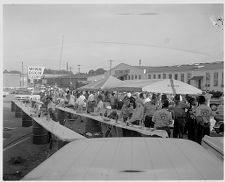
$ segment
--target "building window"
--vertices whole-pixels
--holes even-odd
[[[141,79],[141,75],[139,75],[139,79]]]
[[[161,79],[161,75],[159,73],[158,78],[159,79]]]
[[[210,73],[208,72],[206,72],[206,87],[210,87]]]
[[[191,77],[191,73],[187,73],[187,83],[190,84],[191,80],[190,82]]]
[[[134,78],[133,74],[132,76],[131,74],[131,80],[135,79]]]
[[[184,82],[184,73],[182,73],[181,76],[181,81]]]
[[[174,77],[175,80],[178,80],[178,74],[175,74]]]
[[[218,86],[218,72],[214,72],[214,86]]]
[[[130,80],[130,75],[128,75],[128,80]]]
[[[151,79],[151,75],[149,73],[148,75],[148,79]]]
[[[156,75],[154,73],[153,78],[154,79],[156,79]]]
[[[172,74],[169,74],[169,79],[172,79]]]
[[[163,74],[163,79],[166,79],[166,74]]]
[[[137,75],[135,75],[135,79],[137,79]]]

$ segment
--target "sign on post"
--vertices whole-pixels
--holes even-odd
[[[28,72],[28,78],[32,80],[33,79],[41,79],[42,76],[44,71],[44,67],[38,66],[29,66],[28,69],[27,74]]]

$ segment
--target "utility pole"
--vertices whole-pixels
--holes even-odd
[[[78,67],[78,72],[80,75],[80,66],[82,65],[77,65]]]
[[[66,64],[66,71],[68,71],[68,61]]]
[[[139,59],[139,66],[141,66],[141,59]]]
[[[70,84],[69,84],[71,88],[71,66],[69,67],[70,71]]]
[[[63,52],[63,46],[64,40],[64,36],[62,36],[62,41],[60,53],[60,58],[59,62],[60,60],[59,65],[59,71],[61,69],[61,65]]]
[[[23,60],[22,62],[22,85],[24,88],[24,83],[23,70]]]
[[[72,74],[73,74],[71,70],[74,68],[70,66],[69,68],[70,72],[70,85],[69,83],[71,89],[72,87],[71,88],[72,83],[71,80]]]
[[[111,76],[111,72],[112,62],[113,60],[109,60],[110,64],[110,67],[109,72]]]

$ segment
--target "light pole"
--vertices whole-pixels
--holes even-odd
[[[111,75],[111,71],[112,63],[113,60],[109,60],[110,64],[109,71],[110,76]]]

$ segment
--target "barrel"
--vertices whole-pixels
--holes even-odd
[[[56,109],[57,115],[57,121],[61,122],[59,123],[63,125],[64,123],[65,118],[66,120],[65,116],[65,112],[59,109]]]
[[[42,127],[42,126],[37,123],[38,122],[33,121],[32,123],[33,127],[32,125],[33,139],[33,144],[45,144],[49,143],[49,135],[47,130]]]
[[[17,118],[21,118],[22,116],[22,112],[21,108],[16,105],[15,106],[15,117]]]
[[[14,112],[15,110],[15,105],[14,101],[11,101],[11,112]]]
[[[85,133],[89,133],[94,134],[99,133],[101,135],[102,132],[101,125],[102,124],[98,123],[100,122],[93,119],[89,118],[85,118],[86,122],[85,123]]]
[[[28,127],[32,126],[32,118],[24,112],[22,112],[22,127]]]

